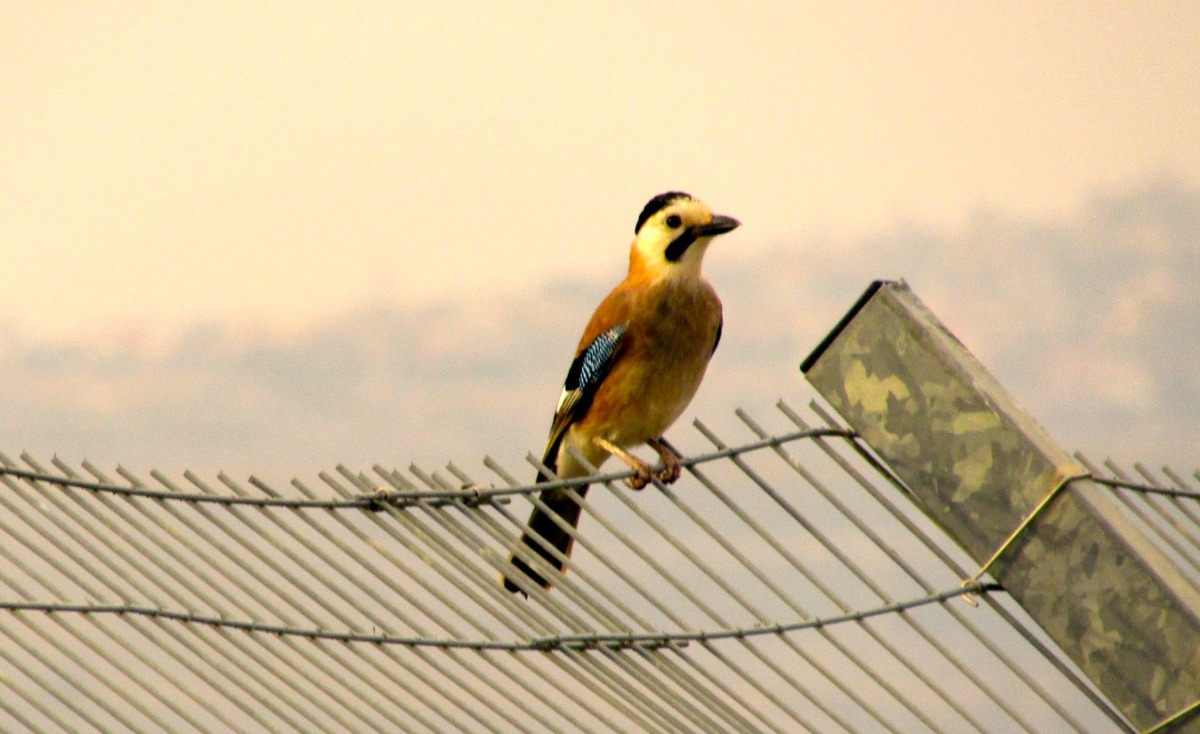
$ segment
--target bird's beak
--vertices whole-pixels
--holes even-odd
[[[721,215],[714,215],[711,222],[707,224],[698,226],[695,231],[698,237],[711,237],[727,233],[737,228],[741,224],[738,220],[732,217]]]

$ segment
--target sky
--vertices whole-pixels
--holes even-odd
[[[1071,450],[1195,468],[1200,452],[1200,103],[1200,7],[1190,3],[820,4],[773,3],[439,4],[435,7],[368,4],[216,3],[137,6],[12,3],[0,7],[0,256],[0,450],[148,467],[288,476],[346,463],[472,462],[487,453],[519,466],[526,451],[538,451],[578,334],[591,310],[623,273],[636,212],[658,191],[684,189],[745,224],[710,248],[705,268],[726,303],[726,335],[702,391],[675,432],[687,446],[692,416],[729,424],[735,406],[767,412],[780,396],[802,405],[814,397],[795,367],[874,277],[904,277],[1037,419]]]
[[[276,486],[338,465],[439,468],[450,460],[478,477],[484,455],[532,480],[525,453],[539,453],[578,336],[593,308],[624,274],[635,217],[649,197],[684,189],[744,224],[709,247],[704,269],[725,303],[724,335],[698,396],[667,436],[688,455],[712,448],[689,424],[698,417],[729,445],[754,438],[733,413],[739,406],[774,433],[793,428],[774,408],[780,398],[798,410],[817,397],[797,368],[874,278],[901,278],[1068,450],[1193,473],[1200,456],[1200,3],[932,2],[283,3],[200,3],[0,3],[0,453],[147,471],[259,477]]]

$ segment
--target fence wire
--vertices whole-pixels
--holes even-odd
[[[504,591],[498,579],[539,491],[488,457],[478,477],[451,463],[442,470],[337,467],[311,486],[299,480],[279,489],[257,479],[147,476],[117,468],[116,479],[90,463],[0,458],[0,731],[761,732],[1115,732],[1129,730],[1012,602],[991,584],[977,586],[984,603],[975,609],[958,598],[974,564],[916,509],[867,451],[817,404],[807,419],[781,401],[776,413],[757,419],[740,410],[723,435],[701,421],[683,438],[685,477],[678,484],[632,492],[619,483],[629,472],[599,474],[585,500],[576,493],[581,481],[556,483],[579,499],[584,511],[568,572],[550,592],[532,588],[528,599]],[[1200,579],[1200,508],[1193,486],[1172,471],[1128,473],[1111,464],[1106,471],[1128,509],[1195,580]],[[1138,486],[1172,491],[1152,497]]]

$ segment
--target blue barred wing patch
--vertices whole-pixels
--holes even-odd
[[[618,324],[596,338],[581,355],[582,359],[577,382],[573,387],[577,387],[585,392],[590,392],[602,380],[614,352],[626,329],[626,324]]]
[[[568,372],[563,388],[563,392],[557,409],[561,409],[568,396],[577,391],[583,396],[590,397],[600,385],[608,371],[613,356],[628,326],[622,323],[615,326],[597,336],[574,360]]]

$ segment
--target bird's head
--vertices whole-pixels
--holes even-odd
[[[707,205],[686,193],[673,191],[655,196],[646,204],[638,218],[635,228],[635,238],[631,253],[631,268],[640,267],[652,274],[666,276],[677,274],[698,276],[703,255],[712,238],[729,232],[739,226],[739,221],[729,216],[715,215]]]

